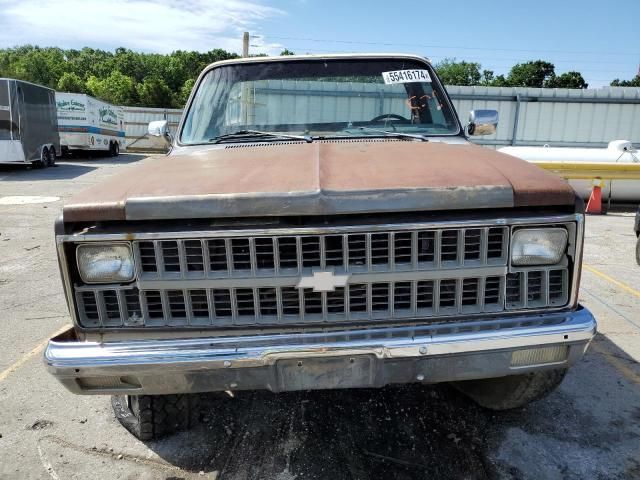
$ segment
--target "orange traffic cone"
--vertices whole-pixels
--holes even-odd
[[[601,184],[594,184],[591,194],[586,207],[586,214],[602,214],[602,199]]]

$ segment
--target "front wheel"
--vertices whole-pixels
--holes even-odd
[[[117,419],[127,430],[140,440],[149,440],[156,439],[169,434],[188,429],[196,423],[199,415],[199,397],[195,395],[117,395],[112,397],[112,406]]]
[[[50,165],[51,161],[49,149],[45,147],[42,151],[40,160],[39,160],[35,162],[34,163],[37,168],[46,168]]]
[[[555,370],[547,370],[497,378],[464,381],[452,383],[454,387],[469,397],[481,406],[493,410],[507,410],[522,407],[546,396],[559,386],[566,374],[567,369],[557,369]]]
[[[56,152],[54,147],[51,147],[50,151],[49,152],[49,166],[53,167],[54,165],[55,167],[56,159]]]

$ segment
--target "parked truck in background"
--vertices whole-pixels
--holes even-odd
[[[26,164],[30,163],[38,167],[45,168],[54,164],[56,157],[61,151],[56,118],[55,97],[55,91],[42,86],[19,80],[4,78],[0,78],[0,163],[17,164]]]
[[[121,150],[125,150],[125,137],[124,114],[122,107],[115,106],[84,94],[57,92],[56,97],[58,126],[62,148],[63,155],[78,152],[100,151],[107,152],[111,156],[117,156]]]

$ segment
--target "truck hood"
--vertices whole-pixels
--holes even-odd
[[[257,146],[227,145],[223,148],[207,149],[189,154],[168,156],[147,161],[88,189],[71,199],[64,207],[64,220],[69,222],[306,215],[528,207],[574,205],[576,195],[566,181],[531,164],[508,155],[475,145],[389,140],[317,141],[313,143],[275,143]]]

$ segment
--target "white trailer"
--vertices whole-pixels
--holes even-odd
[[[522,146],[500,148],[499,151],[528,161],[537,162],[600,163],[640,163],[640,153],[629,140],[615,140],[608,143],[608,148],[581,148],[559,147],[528,147]],[[604,198],[609,198],[614,201],[623,202],[640,202],[640,180],[604,180],[602,187],[602,194]],[[578,180],[572,179],[568,181],[579,195],[586,199],[590,196],[593,186],[593,180]]]
[[[56,98],[58,126],[63,155],[74,152],[91,151],[102,151],[107,152],[112,156],[116,156],[125,149],[125,131],[124,112],[122,107],[115,106],[84,94],[56,92]]]

